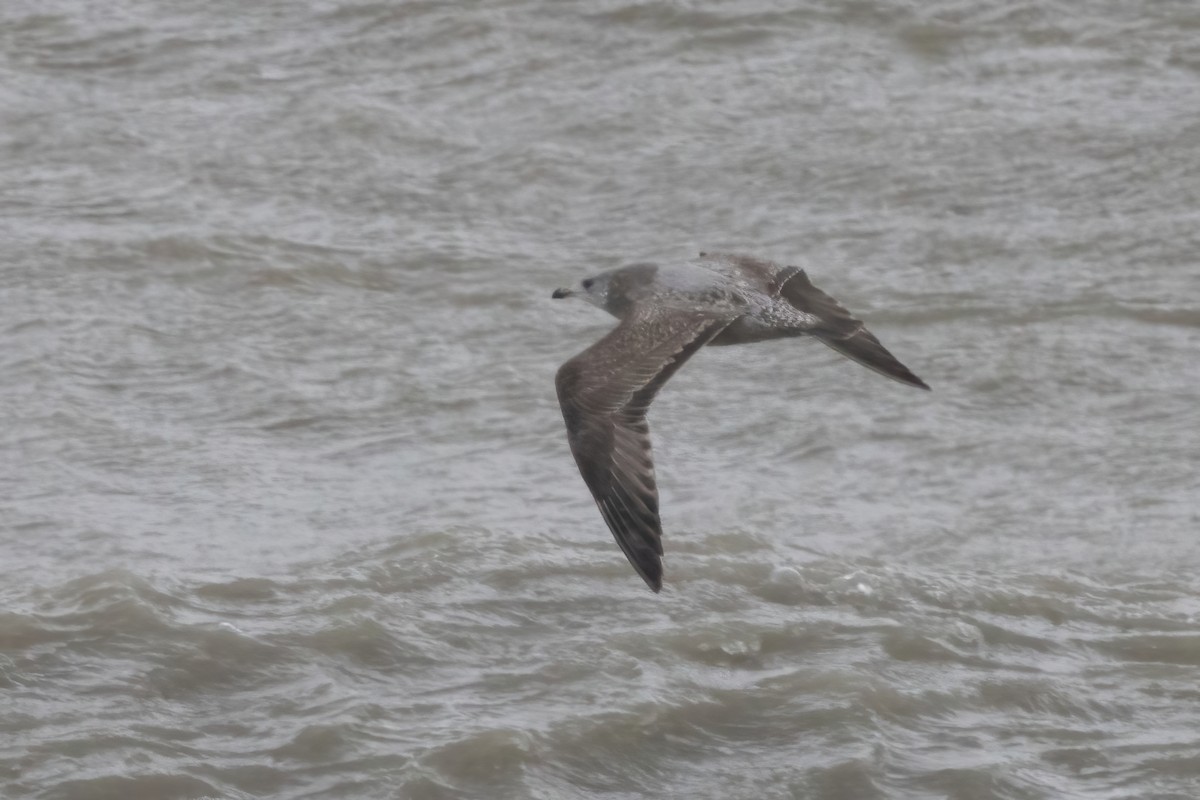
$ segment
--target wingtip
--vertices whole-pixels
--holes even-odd
[[[661,591],[663,584],[662,578],[663,574],[661,562],[656,560],[653,562],[640,564],[634,563],[635,568],[639,575],[650,589],[656,594]]]
[[[663,569],[660,555],[647,559],[641,559],[640,563],[630,559],[631,563],[639,575],[650,589],[655,593],[660,593],[663,585]]]
[[[902,374],[891,373],[876,369],[883,375],[906,385],[926,391],[932,391],[931,387],[920,378],[910,372]]]

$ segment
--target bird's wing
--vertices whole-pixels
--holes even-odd
[[[614,537],[635,569],[656,593],[661,587],[663,554],[657,492],[646,411],[659,390],[683,363],[732,321],[730,317],[701,312],[660,309],[639,309],[596,343],[561,366],[556,377],[556,389],[565,420],[570,447],[582,475]]]
[[[818,318],[821,323],[810,332],[837,352],[885,376],[903,383],[928,390],[929,386],[892,355],[866,327],[835,299],[813,285],[804,271],[795,267],[788,267],[779,273],[780,295],[797,309]]]

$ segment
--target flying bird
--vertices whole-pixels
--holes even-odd
[[[635,570],[654,592],[661,591],[663,552],[657,490],[646,413],[656,394],[677,370],[702,346],[739,344],[810,335],[845,356],[891,379],[926,390],[930,388],[890,353],[869,330],[833,298],[813,285],[803,269],[741,255],[702,252],[697,260],[666,266],[645,263],[633,264],[583,279],[576,287],[555,289],[552,298],[579,297],[620,319],[617,326],[597,342],[562,365],[556,374],[556,390],[566,425],[570,449],[606,523]]]

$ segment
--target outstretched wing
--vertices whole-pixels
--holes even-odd
[[[729,323],[731,319],[706,313],[663,309],[644,309],[636,311],[595,344],[562,365],[556,376],[556,389],[566,424],[570,448],[582,475],[614,537],[636,571],[656,593],[661,589],[663,555],[657,492],[646,411],[659,390],[681,365]]]
[[[704,266],[748,283],[770,297],[781,297],[797,309],[818,318],[820,324],[808,332],[839,353],[885,376],[903,383],[928,390],[928,386],[890,353],[866,327],[835,299],[813,285],[804,270],[793,266],[781,267],[775,262],[742,255],[726,253],[700,253]]]
[[[910,385],[928,390],[929,386],[892,355],[866,327],[835,299],[813,285],[804,270],[789,266],[778,274],[781,284],[780,295],[799,310],[817,317],[822,322],[811,333],[837,352],[885,376]]]

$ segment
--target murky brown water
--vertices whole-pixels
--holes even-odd
[[[1200,48],[1195,4],[935,3],[349,3],[20,0],[0,5],[0,777],[4,798],[1195,798],[1200,787]],[[704,351],[671,381],[652,411],[668,555],[664,593],[650,594],[612,542],[570,459],[553,390],[554,369],[612,324],[591,307],[549,300],[552,288],[627,261],[680,259],[707,248],[750,252],[804,266],[935,389],[914,393],[801,341]]]

